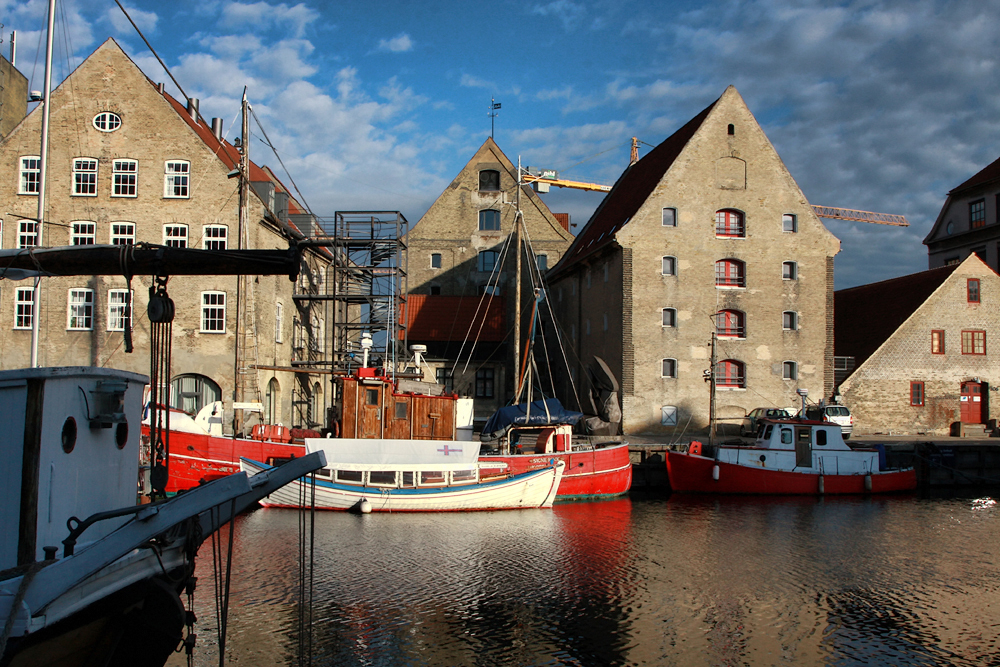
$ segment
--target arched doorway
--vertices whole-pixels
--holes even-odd
[[[275,424],[279,422],[280,418],[280,386],[276,378],[272,378],[268,383],[265,394],[264,407],[264,424]]]
[[[205,405],[222,400],[222,394],[220,386],[208,377],[197,374],[183,374],[175,377],[171,383],[171,407],[196,415]]]
[[[323,410],[324,406],[322,390],[322,386],[319,382],[313,383],[310,401],[310,412],[308,419],[310,427],[324,427],[324,417]]]

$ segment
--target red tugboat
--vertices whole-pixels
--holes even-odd
[[[918,484],[914,468],[887,469],[884,448],[853,449],[844,442],[839,425],[807,419],[787,420],[762,420],[755,443],[751,446],[735,445],[718,445],[708,451],[698,442],[692,443],[687,452],[667,452],[666,465],[672,491],[682,493],[760,494],[812,495],[888,493],[914,490]]]

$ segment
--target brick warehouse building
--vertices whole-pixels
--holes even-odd
[[[579,362],[574,375],[583,379],[594,357],[602,357],[620,384],[623,433],[678,434],[706,429],[709,421],[709,390],[703,374],[710,366],[712,331],[717,331],[717,415],[734,424],[754,407],[798,405],[797,389],[806,389],[813,401],[830,394],[833,380],[833,260],[840,244],[818,218],[735,88],[730,86],[720,98],[624,172],[549,277],[553,302],[563,334]]]
[[[954,264],[902,277],[835,292],[836,322],[835,348],[838,358],[848,357],[857,368],[838,386],[839,401],[852,410],[855,434],[887,433],[945,435],[958,431],[958,423],[969,433],[994,428],[1000,401],[994,399],[1000,386],[1000,355],[992,347],[1000,334],[1000,277],[973,253],[959,265]]]
[[[52,92],[46,206],[40,240],[36,226],[41,108],[34,109],[0,144],[0,204],[4,213],[0,233],[3,248],[97,244],[149,243],[216,249],[237,246],[239,179],[228,177],[239,159],[236,148],[198,117],[195,104],[188,110],[145,76],[112,38],[107,40]],[[135,354],[123,354],[123,309],[128,293],[124,277],[107,276],[43,279],[41,290],[39,364],[49,366],[110,366],[143,373],[149,373],[149,328],[145,313],[150,276],[133,278]],[[173,328],[173,403],[191,411],[212,400],[226,401],[226,424],[231,423],[235,379],[236,277],[172,277],[167,288],[177,307]],[[262,276],[252,281],[258,365],[289,368],[296,357],[296,341],[322,330],[308,304],[293,300],[324,269],[326,255],[309,252],[298,287],[285,276]],[[264,420],[295,426],[320,426],[328,398],[319,375],[263,370],[256,377],[265,408]],[[287,248],[292,220],[304,214],[269,171],[252,164],[249,224],[244,248]],[[29,366],[32,317],[31,282],[0,282],[0,345],[4,350],[0,368]],[[321,339],[302,348],[322,349]]]
[[[409,288],[407,330],[409,344],[427,344],[429,364],[436,370],[438,382],[462,394],[474,397],[475,420],[484,420],[513,397],[513,379],[507,369],[513,368],[512,324],[514,312],[514,252],[504,253],[504,245],[513,228],[517,190],[517,168],[489,137],[407,235]],[[531,186],[522,186],[520,202],[525,227],[541,270],[558,263],[572,239],[567,215],[553,214]],[[531,289],[524,288],[523,300],[530,305]],[[458,361],[454,375],[449,374]]]

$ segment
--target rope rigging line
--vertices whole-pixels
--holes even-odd
[[[264,137],[266,145],[270,147],[281,166],[299,197],[299,200],[305,208],[308,213],[313,214],[305,199],[277,151],[276,147],[272,143],[259,119],[251,107],[250,108],[251,114],[261,131]]]

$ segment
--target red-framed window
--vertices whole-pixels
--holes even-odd
[[[737,360],[731,359],[727,359],[718,362],[716,368],[716,387],[745,388],[746,384],[745,371],[745,364]]]
[[[970,227],[974,229],[985,226],[986,222],[985,201],[983,199],[969,203],[970,219]]]
[[[716,280],[716,286],[739,287],[746,287],[745,274],[745,263],[739,260],[729,258],[717,261],[715,274]]]
[[[962,355],[986,355],[986,332],[977,330],[962,330]]]
[[[726,337],[745,338],[745,314],[741,311],[733,309],[718,311],[716,318],[716,332],[718,337]]]
[[[744,216],[742,212],[731,209],[724,209],[716,211],[716,235],[726,237],[745,237],[745,227]]]
[[[945,330],[931,330],[931,350],[932,354],[945,354]]]
[[[923,406],[925,401],[924,382],[920,381],[913,381],[910,385],[910,406]]]
[[[967,280],[967,299],[969,303],[980,303],[980,279],[971,278]]]

